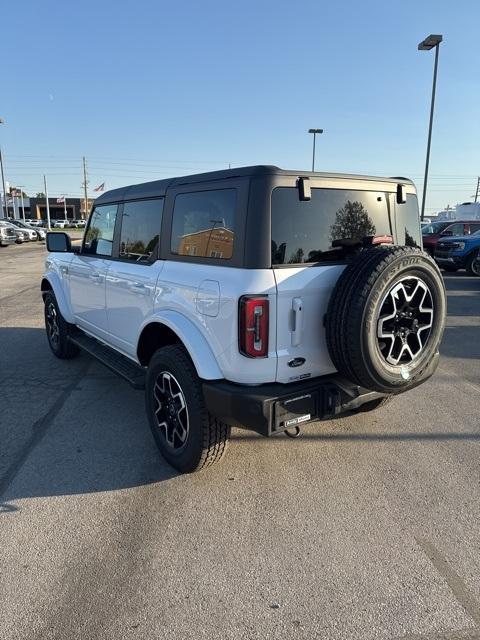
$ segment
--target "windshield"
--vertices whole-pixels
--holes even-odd
[[[422,227],[422,235],[432,235],[441,233],[452,221],[444,221],[442,222],[436,222]]]

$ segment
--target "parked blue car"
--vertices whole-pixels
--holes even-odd
[[[466,269],[469,274],[480,277],[480,230],[470,235],[449,237],[441,240],[437,243],[435,251],[434,258],[439,267],[447,271],[455,271],[459,269]]]

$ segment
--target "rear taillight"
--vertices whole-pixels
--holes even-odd
[[[267,297],[241,296],[239,303],[239,349],[242,354],[248,357],[266,357],[268,353],[269,321],[269,302]]]

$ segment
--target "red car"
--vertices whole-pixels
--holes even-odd
[[[424,250],[433,256],[438,241],[444,237],[453,236],[460,236],[469,235],[480,230],[480,220],[474,221],[441,221],[431,223],[422,227],[422,237]]]

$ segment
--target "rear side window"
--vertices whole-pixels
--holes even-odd
[[[155,200],[133,201],[124,203],[121,225],[120,237],[119,258],[141,263],[153,261],[157,255],[163,208],[163,199],[153,199]]]
[[[397,239],[398,244],[406,246],[421,246],[421,236],[417,196],[413,194],[407,194],[407,199],[405,204],[396,204]]]
[[[89,220],[82,251],[83,253],[108,257],[112,256],[113,238],[118,205],[116,204],[97,205],[94,209]]]
[[[470,233],[473,234],[479,231],[480,231],[480,223],[471,223],[470,226]]]
[[[340,249],[331,245],[337,240],[361,240],[368,236],[392,234],[387,202],[387,194],[382,192],[330,189],[311,189],[311,201],[300,201],[298,188],[280,187],[272,191],[272,264],[297,264],[340,260],[342,254]]]
[[[448,235],[464,235],[465,231],[465,228],[463,223],[456,223],[448,226],[444,231]]]
[[[205,258],[231,259],[233,254],[236,199],[236,189],[226,189],[180,194],[176,196],[174,205],[171,242],[171,253],[183,256],[193,256]]]

